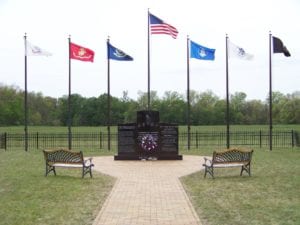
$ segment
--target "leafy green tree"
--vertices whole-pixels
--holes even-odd
[[[266,124],[268,120],[268,109],[267,105],[263,104],[264,103],[260,100],[252,100],[245,103],[245,112],[243,122],[243,124]]]
[[[123,92],[123,96],[121,100],[121,101],[126,108],[124,112],[124,123],[131,123],[136,121],[136,112],[138,109],[138,103],[132,99],[131,100],[128,96],[128,92]]]
[[[81,113],[83,110],[84,100],[85,100],[81,95],[77,94],[72,94],[71,96],[70,107],[70,111],[71,125],[73,126],[77,126],[81,124]],[[58,107],[59,107],[58,111],[59,119],[63,125],[67,126],[68,125],[69,117],[69,103],[68,96],[64,96],[58,100]]]
[[[138,93],[138,97],[137,101],[138,105],[138,110],[148,110],[148,94],[147,92],[143,92],[139,91]],[[153,110],[158,110],[159,100],[159,98],[156,91],[150,91],[150,109]]]
[[[94,115],[95,120],[97,121],[96,124],[89,122],[89,124],[96,126],[100,125],[105,126],[108,124],[108,95],[106,94],[102,94],[96,99],[98,100],[93,103],[94,105],[94,111],[90,111],[88,116],[87,119],[92,118]]]
[[[45,97],[40,93],[28,92],[29,124],[34,125],[68,125],[69,112],[68,107],[68,96],[63,96],[58,99],[50,97]],[[226,101],[218,97],[211,91],[199,93],[191,89],[190,94],[190,121],[192,125],[218,125],[226,123]],[[77,94],[71,95],[71,110],[72,126],[105,126],[108,122],[108,116],[107,112],[108,102],[107,94],[103,94],[98,97],[85,98]],[[267,124],[269,119],[269,100],[264,101],[258,100],[247,101],[245,92],[237,92],[230,96],[230,124]],[[151,91],[150,96],[151,110],[158,110],[160,113],[160,121],[181,124],[186,124],[187,120],[187,107],[186,96],[182,95],[175,91],[169,91],[165,92],[162,98],[159,98],[156,91]],[[0,84],[0,126],[9,125],[24,125],[24,92],[16,86],[7,86]],[[300,124],[300,91],[285,95],[279,92],[273,92],[272,99],[273,124]],[[130,99],[127,92],[123,92],[123,98],[118,98],[111,96],[111,124],[116,125],[120,123],[136,122],[136,110],[148,110],[148,95],[144,92],[139,92],[137,100]]]
[[[281,122],[279,123],[288,124],[300,124],[300,92],[296,92],[294,93],[286,96],[286,99],[281,101],[280,104],[281,108],[280,115],[278,119]]]
[[[198,95],[198,101],[193,106],[193,111],[192,120],[195,126],[196,125],[208,125],[213,124],[214,118],[214,116],[213,112],[215,108],[215,106],[218,100],[218,97],[211,92],[213,91],[207,91]]]
[[[19,125],[24,124],[24,97],[23,93],[19,88],[12,86],[4,86],[0,85],[0,125]]]
[[[212,113],[213,113],[213,119],[212,124],[215,125],[222,125],[226,124],[226,101],[223,99],[219,99],[216,103],[214,109]]]
[[[247,95],[245,93],[241,92],[236,92],[236,93],[230,96],[230,122],[233,124],[242,124],[244,116],[246,112],[246,99]]]
[[[272,95],[272,111],[273,123],[275,124],[279,124],[280,122],[280,114],[282,114],[284,109],[284,104],[285,106],[287,99],[285,95],[279,92],[273,92]]]
[[[119,124],[124,122],[125,118],[125,114],[124,116],[127,106],[126,108],[126,103],[124,103],[119,99],[115,97],[112,97],[111,112],[112,117],[111,118],[111,123],[115,125]]]
[[[177,92],[175,92],[167,91],[166,93],[165,91],[163,98],[160,102],[160,105],[158,109],[160,113],[160,121],[163,122],[173,123],[180,124],[185,124],[186,108],[186,104],[184,100],[184,97]]]
[[[58,119],[63,126],[67,126],[68,124],[68,116],[69,118],[68,111],[68,96],[64,96],[58,99]]]
[[[94,126],[101,125],[101,116],[102,111],[100,106],[101,104],[100,98],[92,97],[87,99],[86,99],[83,104],[83,108],[81,112],[81,125],[86,126]]]
[[[32,93],[28,93],[28,105],[29,111],[28,115],[29,119],[29,124],[34,125],[60,125],[60,124],[57,118],[58,114],[57,104],[57,100],[54,98],[49,97],[45,97],[41,94],[43,93],[38,93],[30,92]]]

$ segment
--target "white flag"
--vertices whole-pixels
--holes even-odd
[[[246,53],[244,49],[234,44],[228,40],[228,52],[230,57],[236,57],[240,59],[248,60],[252,60],[254,56],[252,54]]]
[[[53,55],[51,53],[47,51],[42,49],[39,47],[32,44],[26,40],[25,45],[25,55],[28,56],[49,56]]]

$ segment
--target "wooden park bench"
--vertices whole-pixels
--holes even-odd
[[[237,167],[241,167],[240,177],[241,175],[242,177],[243,171],[247,172],[250,177],[251,175],[251,171],[250,169],[251,161],[253,150],[243,150],[235,148],[231,148],[233,149],[227,149],[223,151],[214,151],[213,154],[212,159],[209,159],[205,157],[204,158],[205,161],[203,165],[205,167],[205,171],[204,178],[208,172],[214,179],[214,168],[222,168]]]
[[[92,162],[92,158],[84,159],[82,151],[78,152],[74,152],[70,150],[66,149],[57,149],[53,150],[43,150],[45,162],[46,164],[46,171],[45,176],[47,176],[52,170],[56,176],[56,172],[55,168],[57,167],[72,168],[82,168],[82,177],[83,179],[85,175],[89,173],[91,178],[92,176],[92,168],[94,165]]]

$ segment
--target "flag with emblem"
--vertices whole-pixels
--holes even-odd
[[[208,48],[198,44],[192,41],[190,41],[190,57],[202,60],[214,60],[215,58],[215,49]]]
[[[132,61],[133,59],[133,58],[121,50],[113,46],[109,43],[107,43],[108,53],[108,59],[118,60],[119,61]]]
[[[151,34],[164,34],[172,36],[175,40],[177,37],[178,33],[177,29],[173,26],[169,24],[164,22],[164,21],[159,18],[155,16],[150,13],[149,14],[149,19]]]
[[[53,55],[49,52],[35,45],[34,45],[28,41],[26,39],[25,41],[25,52],[26,56],[49,56]]]
[[[228,39],[228,52],[230,57],[235,57],[241,59],[247,60],[251,60],[253,59],[253,55],[246,52],[243,48],[238,46],[234,44],[230,41]]]
[[[83,47],[73,43],[70,43],[70,58],[73,59],[84,61],[88,61],[93,62],[94,60],[94,55],[95,55],[94,51],[85,47]]]

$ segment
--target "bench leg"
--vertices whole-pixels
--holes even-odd
[[[89,173],[91,178],[92,178],[92,169],[93,163],[92,165],[85,167],[85,165],[82,169],[82,178],[84,178],[84,176],[88,173]]]
[[[82,170],[82,177],[83,179],[86,173],[86,169],[87,171],[86,167],[83,167]]]
[[[240,177],[241,175],[242,177],[243,171],[246,171],[250,177],[251,175],[251,169],[250,171],[251,167],[250,169],[250,164],[246,164],[248,165],[243,165],[240,173]]]
[[[205,166],[204,164],[205,168],[205,171],[204,178],[206,178],[206,174],[209,173],[212,177],[213,179],[214,177],[213,167]]]
[[[54,174],[56,177],[56,173],[55,168],[54,166],[49,166],[51,165],[46,164],[46,171],[45,176],[47,176],[52,170]]]
[[[90,174],[91,179],[92,177],[92,167],[91,165],[89,172]]]
[[[206,166],[205,169],[204,178],[206,178],[207,170]]]

